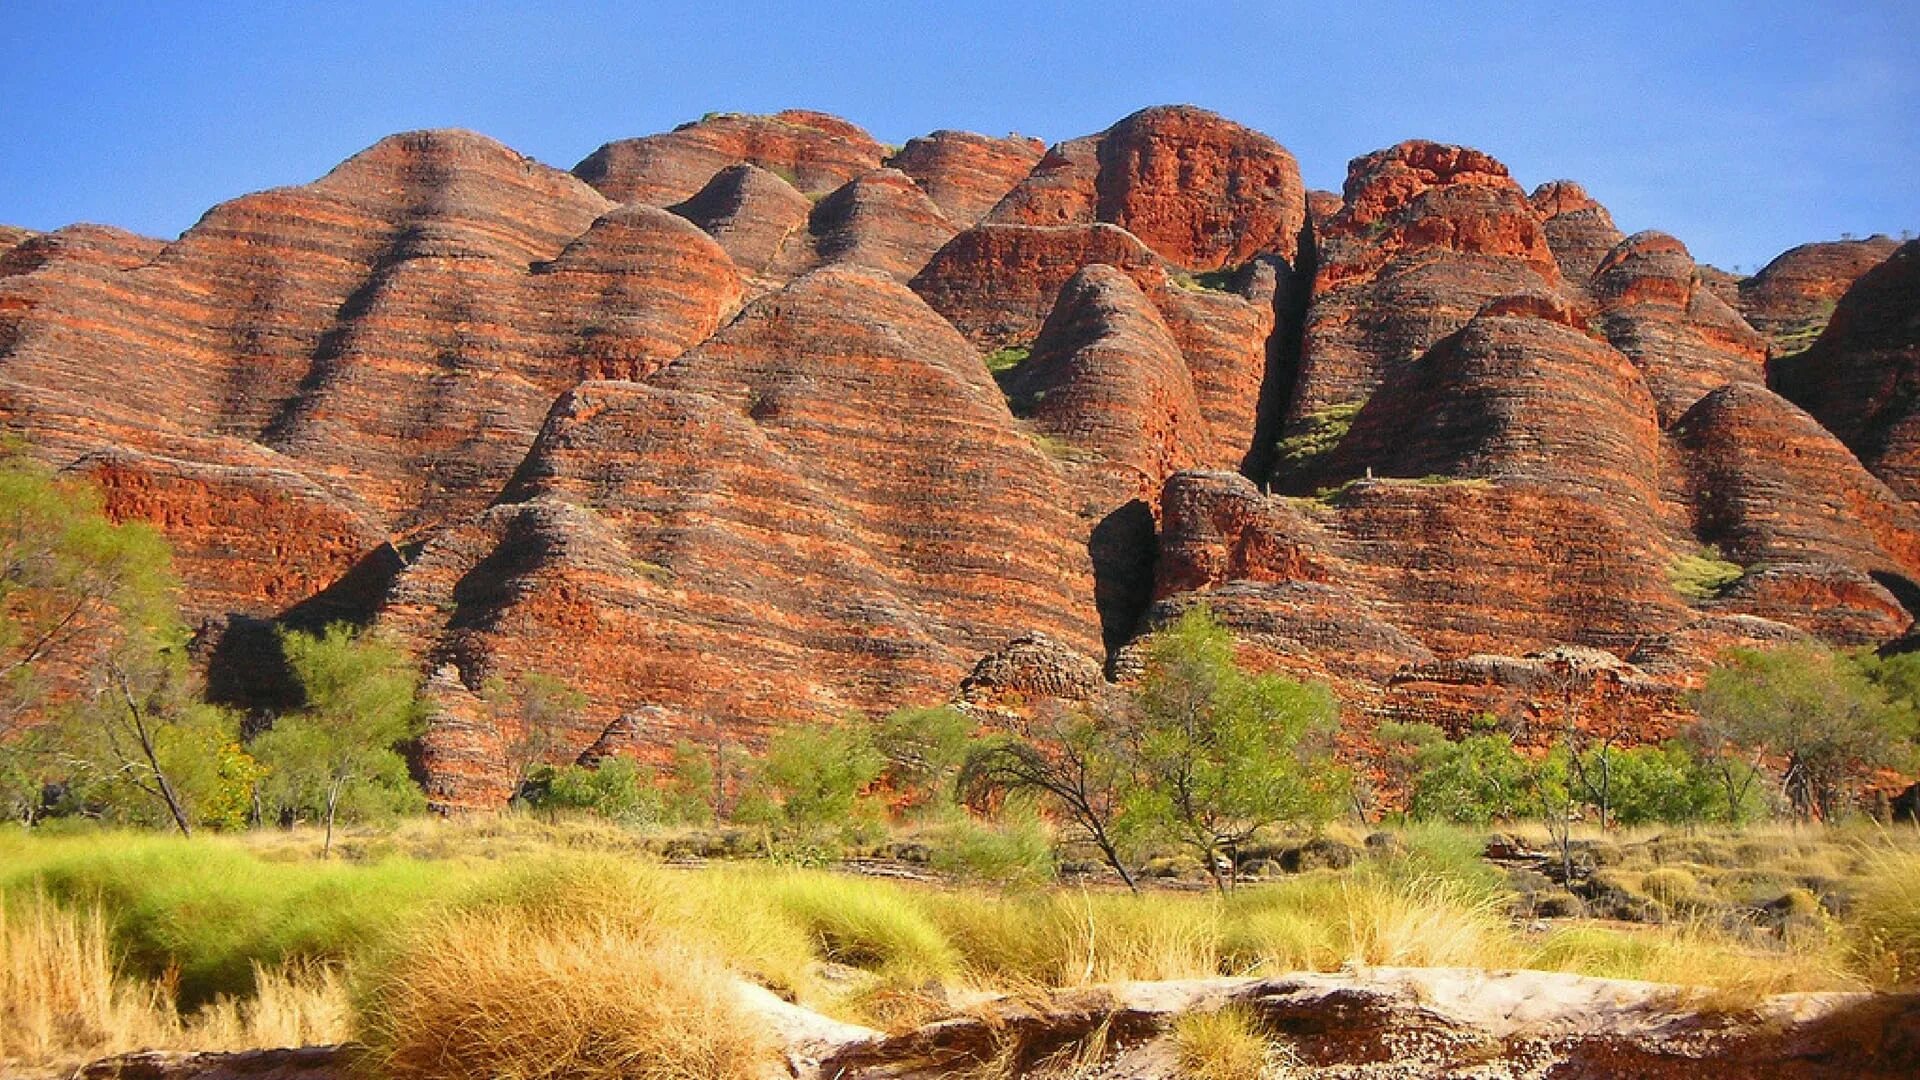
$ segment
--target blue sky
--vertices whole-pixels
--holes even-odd
[[[553,165],[568,167],[606,140],[663,130],[710,110],[771,111],[794,105],[839,113],[893,143],[938,127],[1035,134],[1051,142],[1097,130],[1141,106],[1173,102],[1198,103],[1272,135],[1299,156],[1309,185],[1338,189],[1349,158],[1412,136],[1474,145],[1504,160],[1524,185],[1564,176],[1582,181],[1628,231],[1658,227],[1681,237],[1702,260],[1749,269],[1802,240],[1920,228],[1920,3],[1723,3],[1623,0],[1607,3],[1119,3],[715,3],[243,2],[6,0],[6,58],[0,62],[0,222],[43,228],[88,219],[171,237],[218,201],[264,187],[307,181],[387,133],[426,126],[472,127]]]

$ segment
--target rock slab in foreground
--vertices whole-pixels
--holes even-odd
[[[1487,972],[1469,969],[1369,969],[1362,972],[1121,984],[989,1002],[967,1014],[893,1036],[830,1021],[753,989],[742,992],[746,1004],[789,1046],[772,1075],[900,1080],[965,1075],[993,1063],[1018,1075],[1045,1075],[1049,1062],[1078,1057],[1081,1073],[1116,1080],[1171,1080],[1179,1074],[1169,1032],[1178,1016],[1239,1005],[1255,1010],[1284,1048],[1288,1076],[1395,1078],[1435,1077],[1518,1078],[1895,1078],[1920,1074],[1920,994],[1781,994],[1732,1011],[1673,986],[1545,972]],[[81,1069],[77,1080],[333,1080],[346,1077],[349,1052],[339,1047],[231,1054],[133,1054]],[[1100,1047],[1091,1060],[1079,1054],[1092,1038]]]

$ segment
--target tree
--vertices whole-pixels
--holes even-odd
[[[140,523],[117,524],[106,518],[98,492],[88,485],[55,477],[50,471],[15,452],[0,456],[0,613],[0,734],[1,743],[47,705],[46,696],[56,676],[91,670],[128,644],[129,635],[146,634],[149,644],[165,648],[177,635],[176,588],[166,542],[154,528]]]
[[[882,780],[909,809],[923,809],[951,802],[969,749],[975,725],[965,714],[949,706],[899,709],[874,724],[872,743],[885,762]]]
[[[281,635],[284,651],[305,700],[302,709],[277,718],[272,728],[255,738],[252,752],[269,767],[268,798],[283,816],[318,820],[324,823],[323,857],[330,852],[336,818],[362,819],[411,810],[425,801],[411,779],[399,747],[421,731],[426,713],[417,695],[418,676],[404,651],[373,635],[358,635],[346,624],[333,624],[317,635],[285,630]]]
[[[1061,813],[1065,825],[1094,846],[1131,891],[1139,888],[1122,851],[1125,834],[1122,816],[1129,794],[1144,782],[1129,746],[1130,733],[1122,727],[1129,719],[1126,709],[1111,703],[1105,708],[1048,701],[1040,703],[1031,715],[1008,718],[1000,730],[977,741],[963,765],[959,780],[963,797],[970,805],[983,806],[1010,791],[1028,791],[1042,794]]]
[[[1680,741],[1671,741],[1659,746],[1641,746],[1615,752],[1612,765],[1613,821],[1627,827],[1649,824],[1690,824],[1707,819],[1719,797],[1716,776]]]
[[[1735,649],[1711,671],[1694,700],[1701,724],[1708,725],[1709,734],[1695,738],[1697,744],[1718,744],[1753,755],[1753,761],[1779,760],[1781,790],[1799,817],[1829,819],[1837,813],[1850,785],[1875,769],[1901,763],[1910,753],[1910,717],[1888,703],[1884,690],[1873,682],[1858,662],[1816,645],[1790,645],[1767,650]]]
[[[1137,824],[1192,849],[1223,892],[1233,884],[1236,850],[1262,829],[1287,821],[1324,817],[1337,802],[1341,776],[1332,763],[1330,737],[1339,715],[1332,694],[1322,685],[1301,683],[1273,674],[1248,674],[1235,663],[1232,635],[1203,607],[1194,607],[1148,640],[1134,706],[1139,714],[1136,750],[1140,770],[1149,781],[1133,794],[1129,808]]]
[[[515,797],[520,797],[535,767],[546,762],[561,743],[566,729],[587,705],[586,696],[559,678],[539,672],[530,672],[523,675],[510,687],[501,680],[489,679],[481,694],[497,710],[508,713],[510,720],[504,726],[509,734],[503,741],[507,770]]]
[[[578,765],[540,766],[534,770],[534,779],[526,788],[527,802],[537,809],[585,811],[610,820],[633,824],[653,823],[662,817],[662,796],[651,775],[630,758],[615,756],[603,759],[591,767]]]
[[[39,787],[51,780],[100,794],[147,800],[184,834],[192,833],[193,814],[163,749],[176,726],[208,719],[194,710],[185,647],[188,635],[175,606],[176,587],[166,542],[154,528],[140,523],[116,524],[106,517],[98,492],[85,484],[63,479],[15,452],[0,456],[0,660],[0,775],[17,810],[31,816]]]
[[[1441,820],[1475,825],[1514,820],[1545,811],[1539,796],[1539,784],[1530,761],[1516,749],[1509,734],[1483,732],[1455,741],[1429,742],[1419,748],[1410,798],[1410,816],[1423,820]]]
[[[861,794],[879,778],[885,765],[864,724],[850,724],[829,728],[791,728],[772,737],[758,769],[757,781],[789,824],[814,827],[840,825],[855,819]]]
[[[720,811],[720,797],[713,758],[702,746],[685,739],[676,742],[672,749],[672,761],[665,786],[663,812],[669,820],[694,824],[703,824],[712,821]]]

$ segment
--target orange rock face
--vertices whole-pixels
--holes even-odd
[[[667,133],[606,143],[574,168],[574,174],[613,200],[663,206],[678,203],[698,193],[721,169],[738,164],[752,164],[781,175],[805,194],[822,194],[881,164],[886,150],[863,130],[841,119],[806,110],[787,110],[771,116],[718,113]]]
[[[557,759],[661,755],[676,739],[753,744],[775,727],[954,698],[991,710],[1043,695],[1085,698],[1129,665],[1140,632],[1203,602],[1234,628],[1249,662],[1329,680],[1348,708],[1356,753],[1381,717],[1461,725],[1487,711],[1534,740],[1570,716],[1658,739],[1686,720],[1684,693],[1726,647],[1802,638],[1871,645],[1908,633],[1920,588],[1920,426],[1912,418],[1920,244],[1810,245],[1743,283],[1700,266],[1674,237],[1622,234],[1578,184],[1556,180],[1527,193],[1485,152],[1415,140],[1355,159],[1342,196],[1304,191],[1292,156],[1270,138],[1193,107],[1163,107],[1056,146],[940,131],[891,152],[845,121],[810,113],[713,117],[661,135],[610,143],[566,174],[468,132],[416,132],[384,140],[313,183],[234,199],[170,244],[99,226],[0,232],[0,420],[45,460],[96,480],[112,514],[157,522],[169,536],[224,697],[269,707],[277,690],[248,647],[269,619],[376,621],[415,649],[435,713],[417,762],[439,807],[495,807],[505,798],[503,712],[480,694],[490,679],[547,672],[588,693]],[[1715,596],[1681,591],[1673,574],[1706,547],[1744,572]],[[1782,336],[1834,303],[1832,322],[1811,349],[1785,357]]]
[[[909,140],[901,150],[888,158],[886,164],[912,178],[951,221],[962,227],[976,223],[1029,174],[1045,153],[1045,146],[1037,140],[1010,136],[1001,140],[971,133],[944,130]]]
[[[1920,500],[1920,417],[1914,406],[1920,394],[1920,303],[1920,240],[1902,245],[1894,253],[1859,277],[1838,301],[1830,322],[1813,346],[1801,354],[1775,359],[1771,367],[1772,384],[1835,434],[1877,475],[1908,501]]]
[[[1777,355],[1784,356],[1803,350],[1830,320],[1840,299],[1860,276],[1886,260],[1900,245],[1884,235],[1863,240],[1843,240],[1802,245],[1783,253],[1752,277],[1738,282],[1735,305],[1754,328],[1769,338]]]
[[[1168,261],[1193,271],[1236,265],[1259,253],[1273,253],[1292,259],[1305,215],[1305,193],[1294,158],[1272,139],[1206,111],[1190,107],[1155,107],[1136,113],[1103,132],[1056,146],[986,219],[999,224],[1062,225],[1108,222],[1127,230]]]

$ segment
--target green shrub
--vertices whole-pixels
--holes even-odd
[[[873,821],[884,812],[876,802],[863,798],[863,793],[879,779],[886,765],[866,724],[848,724],[832,728],[794,727],[773,737],[735,811],[736,821],[765,824],[781,823],[803,829],[843,830],[847,825]]]
[[[1276,464],[1280,470],[1290,472],[1307,468],[1321,457],[1335,449],[1350,431],[1354,420],[1365,405],[1365,400],[1332,405],[1310,414],[1302,419],[1296,433],[1281,440],[1278,445]]]
[[[985,363],[989,372],[996,374],[1007,371],[1023,363],[1030,358],[1032,350],[1030,345],[1013,345],[1000,348],[986,354]]]
[[[980,821],[967,814],[929,834],[929,866],[938,871],[966,879],[992,882],[1005,885],[1034,886],[1054,879],[1055,871],[1052,836],[1037,813],[1018,799],[994,821]]]
[[[1676,592],[1689,599],[1698,601],[1711,600],[1720,596],[1745,573],[1740,565],[1727,560],[1715,547],[1703,546],[1693,552],[1680,555],[1669,562],[1666,569],[1667,579]]]
[[[647,824],[659,822],[664,817],[665,801],[651,774],[628,757],[608,757],[592,767],[575,765],[535,768],[528,792],[528,801],[535,809],[585,812],[625,824]]]
[[[1409,811],[1414,818],[1480,825],[1532,816],[1541,811],[1538,791],[1543,764],[1532,762],[1516,750],[1510,737],[1504,734],[1477,734],[1455,742],[1430,745],[1419,751]]]

